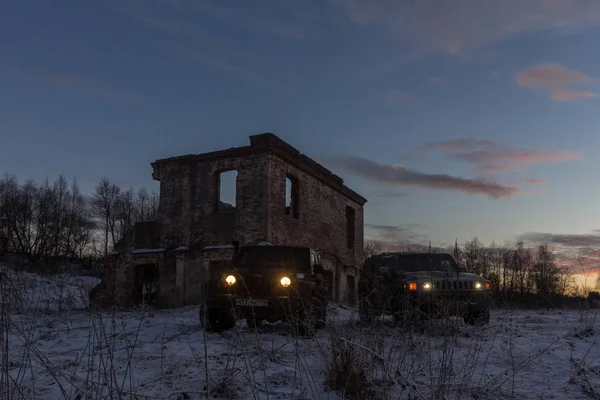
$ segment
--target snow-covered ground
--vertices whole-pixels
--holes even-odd
[[[57,311],[84,310],[88,308],[89,304],[88,292],[102,281],[98,278],[86,276],[74,276],[67,273],[41,276],[37,274],[16,270],[0,264],[0,283],[3,277],[6,282],[4,290],[9,290],[13,307],[16,307],[16,312],[39,311]]]
[[[332,306],[328,327],[313,338],[296,338],[287,332],[284,326],[268,326],[253,331],[242,322],[233,330],[222,334],[206,333],[199,326],[197,308],[93,314],[80,307],[85,301],[75,301],[72,310],[51,313],[32,310],[11,315],[8,366],[13,386],[19,387],[15,398],[58,399],[136,398],[128,396],[133,393],[140,399],[205,399],[207,379],[212,398],[265,399],[334,399],[351,398],[347,392],[329,390],[328,386],[346,387],[378,399],[579,399],[600,398],[600,347],[597,343],[600,332],[600,320],[593,311],[582,312],[566,311],[494,311],[489,326],[481,328],[468,326],[457,320],[435,322],[422,334],[383,323],[369,327],[359,324],[354,310]],[[69,287],[90,288],[90,279],[71,277]],[[44,278],[32,278],[31,283],[44,282]]]

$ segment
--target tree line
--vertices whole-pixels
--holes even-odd
[[[0,181],[0,250],[24,254],[34,261],[45,257],[99,258],[111,251],[137,221],[152,220],[157,216],[159,197],[157,193],[142,189],[123,188],[106,178],[102,178],[91,195],[81,193],[77,180],[70,182],[62,175],[52,183],[47,179],[38,184],[31,180],[20,183],[15,175],[6,174]],[[459,264],[467,266],[469,271],[484,276],[491,281],[495,292],[506,296],[536,294],[547,296],[566,295],[578,291],[587,295],[587,290],[576,285],[571,273],[578,272],[558,265],[556,256],[546,243],[530,249],[521,241],[512,244],[486,246],[475,238],[459,246],[458,242],[443,250],[452,253]],[[382,251],[377,244],[369,243],[365,249],[365,256]]]
[[[459,264],[467,267],[468,271],[483,276],[491,281],[493,290],[497,294],[505,298],[524,297],[535,294],[548,298],[558,296],[587,296],[588,289],[578,285],[573,276],[574,273],[585,273],[585,271],[577,271],[569,267],[559,265],[557,256],[549,246],[545,243],[532,248],[526,246],[522,240],[512,244],[498,245],[494,243],[487,246],[475,238],[460,245],[456,241],[454,245],[447,248],[429,248],[420,246],[420,250],[426,249],[433,252],[445,251],[451,253]],[[381,246],[376,243],[369,243],[366,248],[365,257],[381,251]],[[397,246],[399,251],[410,251],[416,249]]]
[[[76,179],[71,182],[61,175],[52,183],[46,178],[41,184],[30,180],[20,183],[15,175],[7,174],[0,179],[0,252],[7,251],[25,255],[34,261],[50,257],[63,257],[80,259],[92,257],[97,258],[107,254],[133,226],[135,222],[154,219],[157,214],[159,195],[155,192],[149,192],[144,188],[137,190],[130,188],[123,188],[103,177],[91,195],[82,194]]]

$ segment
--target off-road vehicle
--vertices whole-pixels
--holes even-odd
[[[448,253],[417,252],[413,253],[394,252],[378,254],[367,258],[362,269],[359,284],[359,316],[362,321],[368,321],[381,315],[393,315],[396,321],[421,322],[427,318],[436,318],[450,316],[462,316],[465,322],[471,324],[489,323],[490,316],[489,307],[491,296],[491,282],[482,277],[467,271],[466,267],[458,266],[453,256]]]
[[[246,319],[248,327],[255,327],[264,321],[273,322],[282,321],[291,323],[301,335],[309,334],[325,325],[327,301],[325,288],[323,282],[323,269],[319,252],[307,247],[260,245],[241,246],[236,252],[231,266],[218,267],[209,272],[205,303],[200,308],[200,320],[206,330],[215,332],[234,328],[237,319]]]

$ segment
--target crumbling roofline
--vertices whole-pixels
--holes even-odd
[[[223,159],[246,157],[257,154],[272,154],[276,155],[286,162],[292,165],[344,195],[348,198],[362,206],[367,202],[367,199],[346,186],[342,178],[336,175],[322,165],[299,151],[272,133],[266,133],[262,134],[250,136],[251,146],[237,147],[223,150],[199,154],[192,154],[161,159],[157,160],[151,164],[153,168],[153,179],[160,181],[161,177],[160,170],[161,164],[174,163],[198,163],[211,162]]]
[[[197,154],[190,154],[159,159],[151,163],[152,166],[174,162],[209,162],[221,159],[228,158],[251,155],[253,153],[257,153],[252,146],[245,146],[241,147],[235,147],[227,149]]]

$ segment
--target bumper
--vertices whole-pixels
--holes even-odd
[[[488,309],[491,302],[491,294],[488,292],[474,292],[452,293],[422,293],[410,296],[409,300],[411,307],[419,309],[428,314],[435,312],[442,312],[451,315],[462,315],[471,312],[482,311]]]
[[[209,295],[207,298],[207,308],[219,310],[220,313],[226,313],[229,315],[235,315],[237,318],[242,319],[254,314],[256,319],[262,319],[271,322],[275,322],[279,320],[285,320],[291,316],[295,316],[304,305],[307,300],[301,297],[295,296],[267,296],[250,299],[246,297],[229,294],[221,294],[217,295]]]

